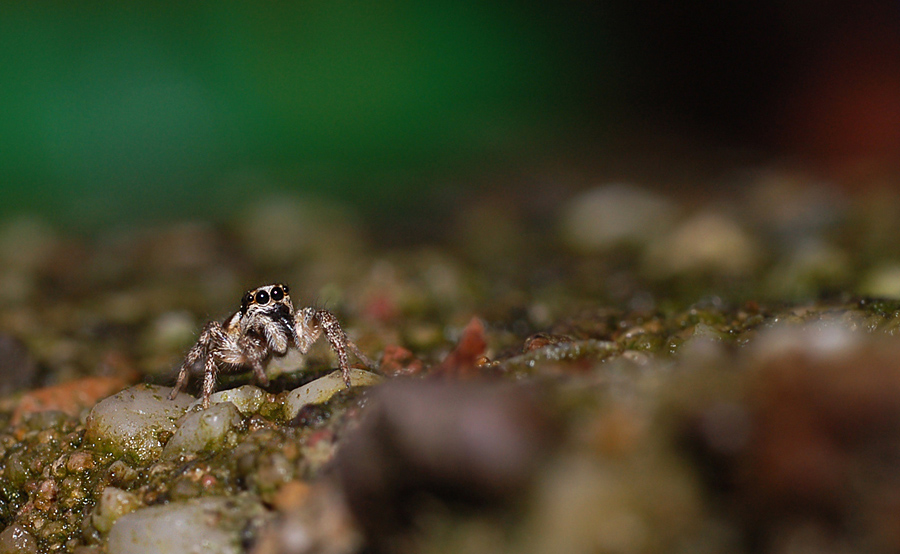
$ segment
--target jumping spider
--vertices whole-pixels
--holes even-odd
[[[221,323],[212,320],[205,325],[195,345],[190,349],[181,365],[175,386],[170,396],[172,400],[186,384],[189,372],[195,364],[202,361],[204,372],[202,391],[202,408],[209,408],[210,397],[214,390],[218,370],[229,371],[248,366],[253,370],[258,381],[264,386],[269,385],[263,364],[273,356],[284,356],[292,346],[305,355],[323,331],[337,357],[345,384],[351,387],[348,349],[368,367],[373,367],[372,363],[345,334],[333,313],[308,306],[295,312],[289,294],[289,288],[282,284],[270,284],[247,292],[243,297],[240,310]]]

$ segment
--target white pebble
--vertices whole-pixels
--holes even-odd
[[[230,402],[221,402],[211,406],[207,409],[187,413],[178,423],[178,427],[175,433],[166,444],[162,454],[163,458],[168,459],[175,458],[183,454],[219,450],[229,442],[229,438],[234,438],[234,431],[241,423],[242,419],[239,410]]]
[[[210,396],[210,404],[213,405],[219,403],[231,403],[245,416],[258,412],[266,400],[267,393],[258,387],[251,385],[242,385],[242,386],[217,392]],[[203,399],[199,399],[191,404],[190,408],[194,408],[201,405]]]
[[[340,371],[338,370],[291,391],[286,400],[287,417],[294,418],[301,408],[308,404],[316,404],[325,402],[330,399],[333,395],[346,387]],[[383,377],[371,372],[353,368],[350,372],[352,386],[369,386],[377,384],[383,381]]]
[[[12,524],[0,533],[0,554],[36,554],[38,551],[38,543],[34,536],[29,533],[24,527],[18,524]]]
[[[85,438],[119,455],[124,455],[139,461],[148,461],[156,458],[162,453],[163,445],[159,436],[176,431],[176,420],[182,416],[194,398],[189,395],[181,393],[173,400],[168,399],[172,388],[142,384],[131,387],[103,400],[94,406],[89,415],[86,424]]]
[[[563,238],[570,247],[582,251],[600,251],[625,244],[630,245],[641,245],[668,229],[673,219],[675,210],[671,201],[660,195],[633,185],[613,183],[588,190],[572,198],[565,207],[561,219],[561,231]]]
[[[115,487],[107,486],[103,491],[91,517],[91,522],[96,529],[102,533],[109,532],[116,520],[122,516],[135,510],[141,506],[141,503],[137,496],[131,493]]]
[[[241,533],[248,520],[261,512],[260,505],[245,499],[217,497],[206,497],[144,508],[123,516],[117,520],[109,534],[108,554],[157,554],[172,553],[195,554],[238,554],[242,552]]]
[[[738,276],[753,271],[758,265],[762,254],[760,246],[754,238],[743,230],[732,218],[724,214],[712,212],[698,214],[682,223],[669,234],[661,236],[649,246],[644,260],[645,266],[650,274],[660,277],[667,277],[683,273],[709,271],[718,274]]]

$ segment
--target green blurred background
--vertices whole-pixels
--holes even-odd
[[[578,127],[589,133],[608,112],[596,92],[615,89],[609,55],[585,66],[585,41],[597,45],[609,36],[598,25],[602,17],[578,18],[577,10],[533,5],[457,1],[419,2],[401,0],[386,2],[317,2],[5,3],[0,10],[0,51],[3,60],[0,87],[0,189],[3,212],[36,211],[77,226],[189,217],[226,217],[255,195],[284,189],[334,196],[372,211],[408,209],[432,195],[435,182],[518,161],[551,146]],[[595,87],[598,78],[609,80],[608,87]]]
[[[582,174],[582,182],[606,178],[603,168],[633,148],[641,166],[659,164],[662,176],[671,173],[642,142],[629,143],[628,132],[663,137],[676,144],[703,144],[717,151],[753,151],[765,156],[792,156],[823,167],[898,167],[900,144],[900,3],[884,0],[858,5],[846,1],[764,0],[750,4],[689,0],[675,4],[659,0],[488,2],[395,0],[386,2],[7,2],[0,5],[0,212],[37,212],[65,225],[90,228],[114,223],[191,218],[228,219],[255,196],[286,191],[337,198],[385,221],[428,212],[435,204],[461,202],[476,188],[498,184],[515,189],[516,175],[539,174],[542,165]]]

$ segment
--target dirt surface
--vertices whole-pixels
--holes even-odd
[[[723,194],[679,195],[622,183],[582,187],[561,199],[526,191],[510,198],[475,197],[446,222],[442,239],[425,245],[386,245],[348,210],[307,199],[281,198],[261,203],[227,226],[193,222],[73,237],[36,218],[7,221],[0,230],[0,519],[0,552],[101,552],[121,547],[115,521],[153,506],[208,506],[196,498],[239,498],[253,515],[229,514],[243,525],[230,551],[264,554],[303,552],[706,552],[898,552],[900,405],[900,285],[900,196],[876,187],[850,195],[793,172],[768,168],[744,174]],[[292,357],[270,365],[266,399],[237,417],[226,440],[199,452],[147,460],[117,454],[85,436],[85,423],[96,402],[138,382],[171,386],[179,363],[208,319],[223,319],[239,307],[243,291],[271,282],[289,283],[295,305],[328,307],[386,380],[378,386],[345,390],[288,418],[282,408],[288,392],[335,369],[335,360],[324,341],[303,360]],[[220,375],[218,391],[254,382],[251,372]]]

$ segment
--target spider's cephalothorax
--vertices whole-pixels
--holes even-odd
[[[250,367],[263,387],[269,383],[263,365],[271,356],[284,356],[292,346],[305,354],[323,332],[337,356],[345,384],[350,387],[349,351],[356,355],[367,367],[373,367],[371,363],[348,338],[331,312],[310,307],[295,311],[290,299],[288,286],[281,284],[271,284],[249,291],[243,297],[240,310],[221,323],[213,321],[205,325],[196,344],[191,348],[181,366],[171,399],[186,385],[190,369],[199,362],[203,363],[204,379],[202,389],[202,403],[204,408],[208,408],[210,396],[214,390],[217,372]]]

